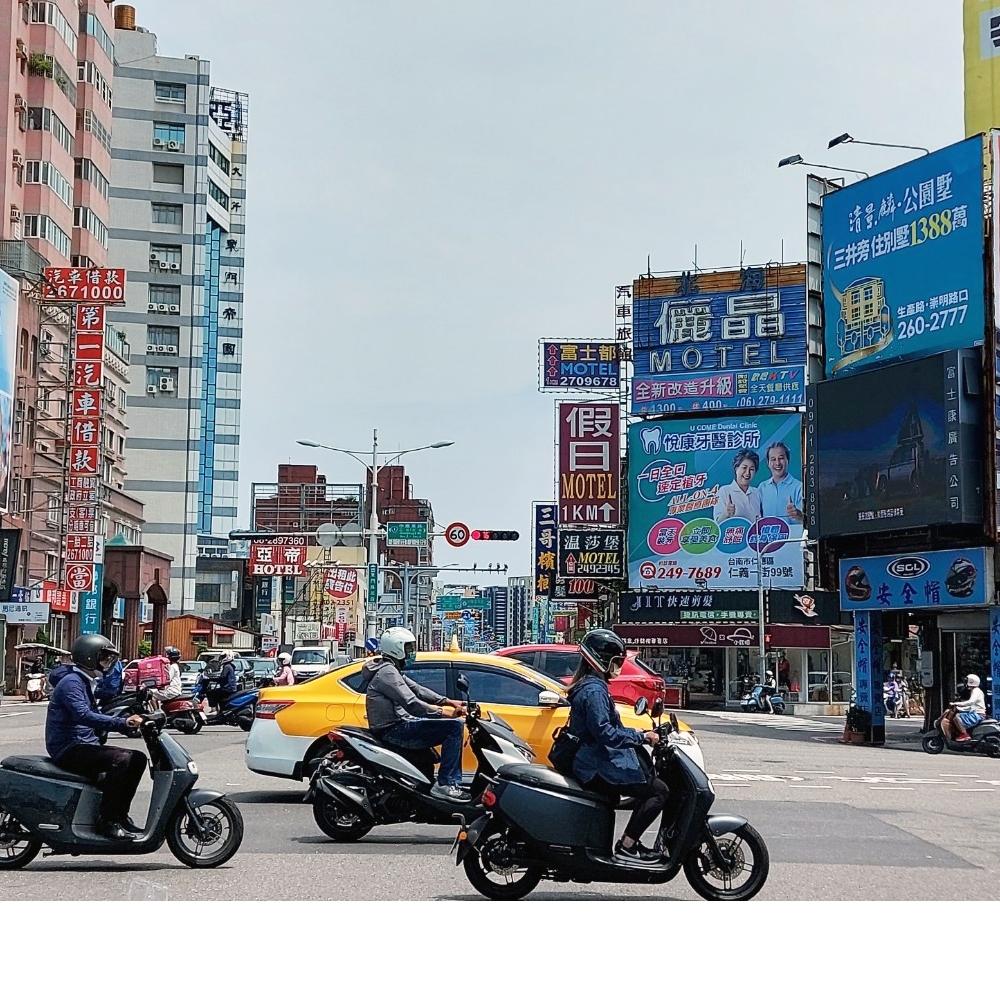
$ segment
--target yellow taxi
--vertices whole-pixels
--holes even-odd
[[[358,660],[295,686],[261,688],[253,724],[245,744],[246,766],[256,773],[299,780],[310,775],[310,764],[329,750],[328,732],[340,725],[367,726],[361,669],[364,661]],[[417,662],[406,669],[406,675],[421,685],[454,699],[461,698],[455,681],[463,673],[469,682],[469,697],[491,713],[500,716],[533,749],[538,763],[547,763],[554,732],[568,721],[569,708],[565,686],[509,658],[458,651],[417,653]],[[625,727],[650,729],[650,718],[637,716],[629,706],[616,705]],[[682,723],[679,738],[697,751],[697,742],[689,727]],[[463,769],[472,772],[477,764],[467,745],[463,757]],[[553,703],[550,694],[540,700],[542,692],[553,692],[559,696]]]

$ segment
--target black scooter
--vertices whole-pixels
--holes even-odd
[[[243,836],[243,819],[236,805],[221,792],[194,788],[198,772],[196,763],[170,735],[164,732],[162,712],[145,717],[139,729],[148,750],[153,786],[149,810],[143,832],[133,840],[114,840],[97,833],[101,792],[93,781],[56,767],[49,758],[40,756],[11,756],[0,761],[0,869],[20,869],[34,859],[45,845],[55,854],[82,855],[136,855],[156,852],[165,842],[176,858],[191,868],[214,868],[227,862],[239,849]]]
[[[970,739],[966,741],[955,741],[944,736],[940,716],[935,722],[935,728],[922,737],[922,750],[933,755],[940,754],[946,749],[953,752],[962,753],[984,754],[992,758],[1000,758],[1000,721],[990,718],[986,718],[968,731]]]
[[[614,854],[615,803],[605,796],[582,788],[577,782],[553,770],[533,764],[505,766],[481,797],[487,814],[466,827],[464,819],[456,840],[458,861],[474,888],[489,899],[510,900],[525,896],[543,879],[561,882],[667,883],[682,870],[696,893],[709,900],[749,900],[761,890],[769,873],[769,853],[759,833],[740,815],[709,815],[715,797],[710,778],[688,758],[669,744],[667,737],[679,727],[673,714],[668,723],[654,726],[662,739],[653,749],[653,762],[657,775],[669,785],[670,794],[653,847],[664,854],[662,863],[648,863]],[[636,714],[647,712],[646,698],[638,699]],[[662,714],[662,702],[658,698],[653,709],[654,720]]]

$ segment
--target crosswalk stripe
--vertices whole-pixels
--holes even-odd
[[[737,724],[752,724],[766,726],[771,728],[801,731],[831,733],[843,729],[843,722],[829,722],[815,717],[774,715],[753,713],[739,713],[716,711],[702,711],[691,714],[708,716]]]

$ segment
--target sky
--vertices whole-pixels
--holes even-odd
[[[805,168],[776,168],[779,159],[797,152],[808,161],[876,173],[908,158],[906,151],[846,145],[827,151],[827,140],[847,130],[858,139],[938,148],[963,138],[961,0],[841,0],[832,5],[780,0],[592,1],[582,0],[295,0],[135,0],[137,23],[157,34],[162,55],[196,54],[211,61],[212,84],[250,93],[240,511],[247,517],[250,482],[275,482],[277,463],[317,461],[330,482],[358,482],[363,471],[351,458],[299,447],[298,437],[370,452],[373,427],[383,448],[403,449],[452,438],[454,446],[405,458],[415,495],[431,499],[437,523],[521,531],[518,543],[470,543],[461,551],[436,541],[435,564],[505,562],[511,576],[530,573],[531,502],[554,497],[554,395],[538,393],[539,340],[613,338],[615,287],[647,271],[729,267],[746,264],[805,259]],[[500,578],[463,573],[461,579],[489,585]]]

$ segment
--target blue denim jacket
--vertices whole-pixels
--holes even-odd
[[[610,784],[630,784],[646,782],[646,775],[642,769],[635,749],[644,741],[641,731],[622,726],[607,684],[595,675],[585,679],[568,694],[571,706],[569,731],[583,741],[573,763],[574,776],[584,785],[598,775]]]

